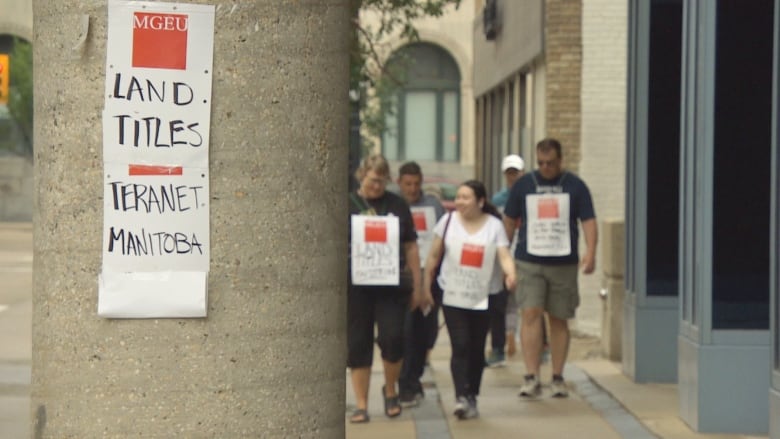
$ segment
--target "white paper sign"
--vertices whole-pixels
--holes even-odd
[[[208,159],[213,59],[214,6],[206,5],[110,0],[109,6],[105,94],[106,98],[103,116],[104,161],[124,163],[208,167]]]
[[[430,206],[422,206],[418,207],[410,207],[415,227],[418,237],[417,242],[419,251],[421,268],[424,268],[426,259],[430,250],[434,236],[433,229],[436,224],[436,218],[435,209]]]
[[[488,307],[489,284],[493,271],[497,249],[495,244],[482,244],[466,242],[448,238],[447,247],[445,254],[446,260],[442,267],[442,277],[447,281],[444,286],[443,303],[446,305],[465,309],[484,310]]]
[[[199,271],[195,272],[180,271],[144,273],[134,272],[126,273],[112,272],[104,270],[99,279],[101,298],[98,305],[98,314],[103,317],[112,318],[146,318],[159,314],[161,308],[166,310],[165,317],[182,318],[205,315],[204,310],[207,304],[207,294],[190,295],[192,291],[206,291],[208,273]]]
[[[353,285],[399,285],[400,273],[399,261],[400,257],[400,229],[398,217],[392,216],[379,216],[351,215],[351,276]]]
[[[547,194],[530,194],[526,196],[526,203],[528,223],[527,228],[527,236],[528,240],[527,249],[528,253],[537,256],[568,256],[571,252],[571,242],[569,220],[570,199],[568,193],[549,193]]]
[[[117,318],[206,317],[207,282],[210,258],[209,221],[209,137],[213,56],[214,6],[142,1],[109,0],[105,92],[105,104],[103,112],[104,203],[103,266],[99,281],[98,316]]]
[[[209,272],[208,176],[205,169],[183,168],[181,175],[166,177],[155,175],[133,175],[133,168],[107,163],[104,167],[106,171],[104,185],[104,223],[107,230],[103,237],[103,268],[116,272],[163,272],[172,270]]]

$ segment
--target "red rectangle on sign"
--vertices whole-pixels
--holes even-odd
[[[370,243],[370,242],[377,243],[387,243],[387,226],[385,222],[379,221],[374,221],[368,220],[365,224],[364,234],[365,238],[365,242]]]
[[[555,219],[559,218],[559,210],[558,201],[553,198],[547,198],[538,200],[538,219]]]
[[[482,267],[484,254],[484,247],[479,245],[471,244],[464,244],[462,249],[461,258],[460,262],[461,266],[469,266],[478,268]]]
[[[416,231],[427,231],[427,224],[426,217],[424,212],[412,212],[412,214]]]
[[[132,66],[137,67],[159,68],[185,70],[187,63],[187,39],[189,19],[187,15],[179,14],[149,13],[135,12],[133,18],[133,33]]]
[[[165,166],[143,165],[139,165],[129,164],[128,174],[131,176],[142,176],[165,175],[174,175],[179,176],[183,174],[183,166]]]

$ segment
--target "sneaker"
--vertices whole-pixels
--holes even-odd
[[[551,383],[552,397],[563,398],[568,397],[568,391],[566,383],[562,377],[554,377]]]
[[[469,401],[466,397],[462,396],[458,397],[455,405],[454,415],[459,419],[464,419],[470,407]]]
[[[475,396],[470,396],[467,398],[468,406],[466,411],[461,419],[471,419],[476,418],[480,415],[477,409],[477,402]]]
[[[403,408],[410,408],[418,406],[421,400],[424,399],[424,395],[421,391],[417,392],[413,391],[404,390],[399,393],[399,397],[400,403]]]
[[[487,358],[485,363],[487,367],[492,368],[502,367],[506,365],[505,354],[501,352],[495,350],[491,350],[491,351]]]
[[[539,396],[541,393],[541,385],[539,381],[535,375],[524,375],[524,382],[520,389],[519,397],[531,398]]]

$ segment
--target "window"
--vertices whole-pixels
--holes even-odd
[[[403,84],[391,101],[394,109],[385,116],[385,131],[382,137],[382,153],[390,160],[447,161],[458,161],[460,154],[460,76],[458,68],[451,56],[443,49],[435,45],[427,43],[416,43],[404,47],[395,53],[388,62],[387,71],[398,72],[398,76],[403,79]]]
[[[678,0],[654,0],[651,4],[650,26],[647,137],[647,207],[646,211],[647,237],[647,287],[646,292],[648,296],[678,296],[679,203],[681,62],[682,34],[682,2]]]
[[[712,275],[713,293],[713,329],[769,329],[769,250],[771,162],[771,117],[772,111],[771,92],[772,86],[773,2],[769,0],[757,0],[746,2],[719,0],[717,4],[716,69],[714,139],[713,271]]]

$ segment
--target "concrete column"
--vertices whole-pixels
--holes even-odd
[[[600,223],[600,246],[601,254],[599,259],[602,270],[602,310],[601,333],[602,347],[608,358],[613,361],[620,361],[622,357],[621,349],[622,339],[622,317],[625,292],[624,280],[625,264],[625,246],[624,242],[625,230],[623,218],[607,218]]]
[[[210,214],[211,252],[207,319],[110,320],[97,317],[97,276],[101,269],[102,203],[102,126],[107,16],[105,0],[48,2],[34,1],[35,112],[35,176],[32,407],[35,437],[224,437],[344,437],[347,179],[349,3],[333,0],[293,3],[269,0],[219,4],[216,8],[210,161]],[[78,45],[82,15],[89,15],[89,33],[85,44]]]

